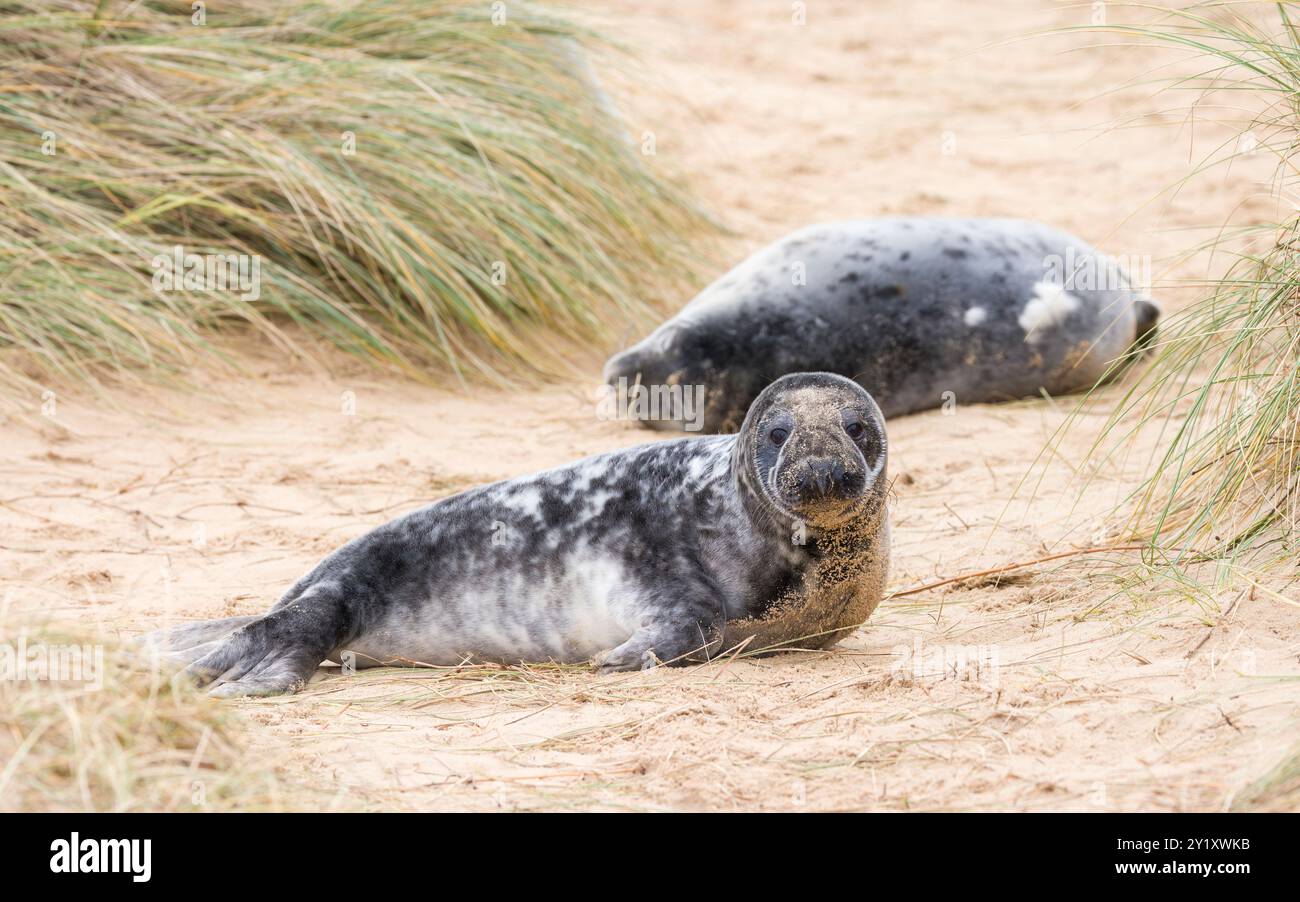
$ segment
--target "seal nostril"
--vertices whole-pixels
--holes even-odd
[[[815,476],[810,471],[805,473],[799,478],[797,486],[800,492],[805,495],[810,494],[815,486]]]
[[[824,497],[832,493],[838,487],[839,479],[836,471],[840,469],[834,461],[821,460],[809,462],[806,480],[807,489],[818,497]]]

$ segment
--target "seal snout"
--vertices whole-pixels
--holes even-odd
[[[805,504],[828,500],[844,500],[856,497],[862,491],[863,481],[861,472],[854,468],[846,467],[842,460],[834,458],[813,458],[805,461],[795,481],[794,492],[796,501]]]
[[[609,358],[603,370],[603,376],[606,383],[613,385],[622,379],[630,383],[653,385],[669,383],[675,370],[680,369],[678,363],[682,358],[680,347],[686,331],[672,322],[666,324],[644,339]]]
[[[603,372],[603,379],[606,384],[615,385],[620,378],[635,380],[639,374],[641,367],[640,354],[634,347],[616,354],[606,362]]]
[[[1161,315],[1161,308],[1147,297],[1141,297],[1134,303],[1135,325],[1135,340],[1133,346],[1134,350],[1149,351],[1156,338],[1157,325]]]

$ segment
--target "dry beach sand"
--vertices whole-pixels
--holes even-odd
[[[1172,810],[1225,808],[1297,738],[1298,607],[1233,587],[1207,607],[1174,596],[1123,594],[1068,558],[887,600],[873,618],[834,651],[602,677],[577,667],[378,671],[347,679],[328,671],[296,698],[238,702],[261,742],[283,754],[285,775],[343,807],[414,809],[709,809]],[[1142,85],[1116,88],[1177,57],[1132,48],[1092,47],[1100,37],[1021,35],[1090,21],[1091,6],[1004,0],[970,4],[932,0],[813,0],[800,26],[783,0],[599,2],[594,6],[611,31],[641,56],[633,72],[603,74],[637,134],[653,132],[658,159],[687,178],[733,234],[725,254],[732,261],[811,221],[886,214],[1007,215],[1048,220],[1117,255],[1151,256],[1160,301],[1176,307],[1194,294],[1171,283],[1212,274],[1220,262],[1202,257],[1164,266],[1247,199],[1237,216],[1268,218],[1268,160],[1246,160],[1161,196],[1228,133],[1212,123],[1187,124],[1175,98]],[[13,609],[81,620],[125,636],[183,620],[260,612],[325,552],[395,515],[450,492],[659,436],[596,418],[592,379],[538,390],[436,391],[339,362],[328,375],[302,371],[261,348],[247,380],[212,382],[199,396],[168,400],[124,391],[112,403],[61,392],[54,417],[14,418],[2,427],[0,567]],[[1133,466],[1105,465],[1081,497],[1092,416],[1064,443],[1036,494],[1010,499],[1070,406],[1063,400],[966,407],[936,411],[891,422],[895,551],[891,586],[904,588],[1091,545],[1103,537],[1101,514],[1133,484]],[[987,668],[974,675],[955,658],[965,652]]]

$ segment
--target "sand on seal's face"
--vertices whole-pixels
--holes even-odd
[[[291,700],[239,703],[258,728],[291,747],[290,771],[323,791],[382,808],[830,809],[1217,810],[1276,759],[1296,728],[1293,678],[1300,610],[1245,593],[1228,620],[1176,598],[1118,599],[1065,573],[1041,585],[1017,577],[884,601],[867,623],[828,652],[805,652],[600,679],[583,669],[389,671],[325,677]],[[1159,130],[1078,131],[1096,122],[1169,107],[1142,88],[1103,92],[1178,56],[1109,48],[1061,53],[1094,41],[1076,35],[991,46],[1021,34],[1086,23],[1089,5],[987,0],[977,16],[939,0],[830,0],[809,5],[807,25],[793,26],[781,5],[609,0],[621,34],[636,45],[651,77],[609,84],[630,105],[636,130],[655,132],[659,160],[684,169],[738,237],[727,258],[734,260],[808,222],[887,214],[1033,215],[1116,253],[1173,257],[1243,198],[1245,216],[1274,212],[1255,185],[1271,175],[1268,155],[1237,159],[1230,171],[1185,183],[1172,203],[1140,203],[1187,174],[1187,143]],[[60,393],[57,417],[3,426],[0,561],[11,603],[135,633],[187,619],[261,613],[279,592],[340,543],[437,496],[656,437],[593,414],[600,359],[587,385],[506,394],[435,392],[340,366],[329,380],[267,357],[255,379],[215,386],[171,419],[152,395],[124,396],[116,411],[78,393]],[[974,407],[957,400],[952,416],[937,410],[889,423],[894,527],[892,586],[907,586],[1090,543],[1103,527],[1097,516],[1132,483],[1116,462],[1082,500],[1064,491],[1059,470],[1028,507],[1005,502],[1062,418],[1050,402]],[[1066,465],[1085,462],[1091,438],[1080,434],[1058,450]],[[1196,126],[1203,148],[1236,138],[1213,121]],[[1202,257],[1168,272],[1169,281],[1204,277]],[[1174,312],[1190,292],[1162,290],[1157,299]],[[961,656],[999,666],[988,675],[958,665]],[[341,392],[354,393],[356,415],[340,413]]]
[[[772,514],[770,525],[816,558],[811,569],[770,604],[761,617],[728,621],[723,631],[721,647],[753,654],[776,650],[830,648],[867,620],[878,605],[885,587],[889,561],[889,513],[886,505],[887,447],[883,420],[876,405],[854,384],[835,385],[841,377],[821,374],[830,383],[785,388],[781,379],[754,403],[738,439],[736,454],[744,457],[741,483],[762,490],[764,508],[755,515]],[[847,474],[843,485],[855,485],[846,493],[832,493],[791,506],[798,480],[805,474],[809,459],[835,460]],[[760,453],[774,422],[792,427],[779,451],[767,445],[773,459],[765,469]],[[865,435],[856,442],[845,433],[845,415],[865,425]]]

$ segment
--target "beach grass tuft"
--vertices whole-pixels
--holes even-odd
[[[282,777],[264,739],[255,746],[237,709],[206,697],[184,681],[174,680],[139,648],[121,645],[83,628],[6,617],[0,627],[0,811],[189,811],[278,810],[290,806],[333,806],[332,799],[297,788]]]
[[[1167,573],[1214,561],[1248,580],[1294,566],[1300,513],[1300,233],[1300,199],[1292,157],[1300,138],[1300,35],[1288,4],[1210,3],[1179,9],[1140,7],[1159,14],[1149,25],[1109,25],[1103,29],[1139,41],[1181,47],[1200,68],[1195,76],[1180,76],[1168,89],[1190,91],[1222,119],[1224,92],[1230,92],[1236,139],[1212,153],[1189,178],[1246,154],[1275,154],[1276,221],[1224,227],[1211,244],[1189,250],[1231,255],[1231,264],[1222,278],[1204,286],[1197,301],[1164,317],[1149,351],[1116,361],[1105,382],[1132,368],[1089,456],[1101,466],[1114,455],[1126,455],[1139,435],[1156,436],[1140,486],[1121,504],[1126,520],[1117,536],[1148,540],[1152,558]]]
[[[61,379],[178,377],[204,360],[233,362],[220,337],[253,329],[285,351],[306,356],[328,345],[419,378],[488,378],[562,371],[568,348],[612,345],[688,288],[711,222],[641,153],[592,75],[587,53],[619,53],[576,19],[521,0],[503,6],[462,0],[230,0],[222,3],[19,0],[0,12],[0,390],[23,391]]]

